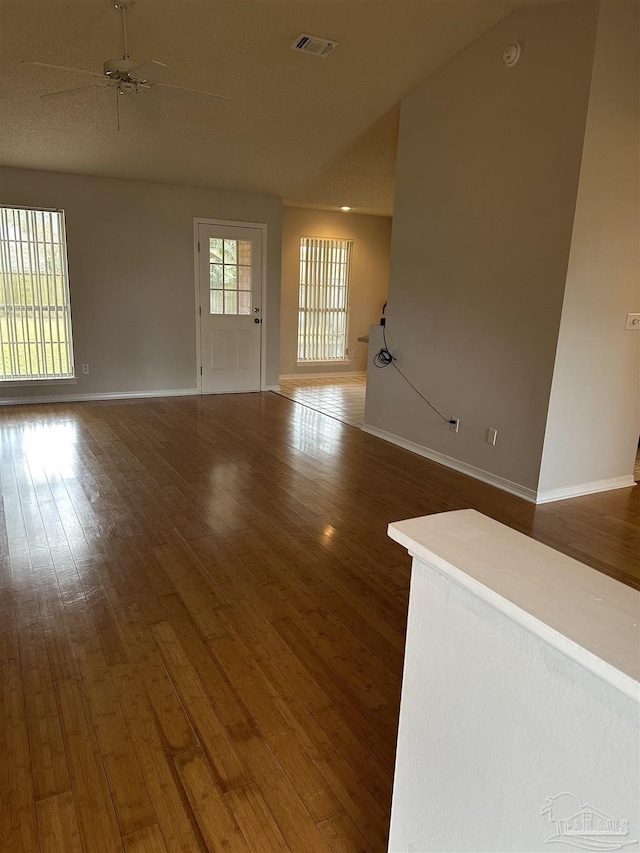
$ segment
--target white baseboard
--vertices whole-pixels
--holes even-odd
[[[562,488],[539,491],[537,495],[536,503],[540,504],[582,496],[601,492],[631,487],[636,485],[632,475],[621,477],[589,482]]]
[[[356,371],[354,372],[338,371],[323,373],[305,373],[301,372],[296,374],[280,375],[279,379],[282,380],[310,379],[321,378],[346,377],[361,377],[366,376],[366,371]]]
[[[533,490],[428,448],[375,427],[366,424],[362,426],[363,431],[436,462],[459,472],[470,476],[536,504],[542,504],[612,490],[631,487],[636,485],[632,475],[590,482],[562,488],[539,491]]]
[[[42,403],[89,402],[94,401],[128,399],[170,397],[198,395],[199,391],[195,388],[189,389],[178,389],[126,392],[92,393],[65,395],[55,395],[31,397],[9,398],[0,398],[0,405],[4,406],[19,405],[26,405]]]
[[[491,485],[536,504],[536,492],[511,481],[456,459],[375,427],[364,424],[362,430],[370,434],[443,465],[447,467]]]
[[[199,389],[195,388],[188,389],[176,389],[130,392],[89,393],[66,395],[54,395],[13,398],[0,398],[0,406],[21,405],[44,403],[87,402],[104,400],[135,399],[201,395]],[[280,385],[269,385],[260,390],[279,392]],[[225,391],[220,393],[256,393],[247,391],[236,392]]]

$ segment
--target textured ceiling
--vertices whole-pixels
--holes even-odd
[[[487,2],[479,0],[138,0],[129,13],[129,52],[135,60],[156,59],[171,66],[170,83],[229,95],[232,103],[167,92],[122,96],[122,128],[116,130],[115,93],[92,89],[63,98],[41,99],[43,93],[82,85],[87,77],[23,65],[22,60],[36,60],[102,72],[102,61],[122,55],[119,15],[110,0],[0,0],[0,164],[13,166],[277,194],[290,203],[327,207],[351,204],[356,211],[391,214],[399,99],[514,7],[531,4],[526,0]],[[337,40],[340,46],[326,59],[292,52],[288,46],[303,31]]]

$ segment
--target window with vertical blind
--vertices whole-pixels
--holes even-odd
[[[346,360],[346,351],[350,269],[353,241],[345,240],[302,237],[300,245],[300,268],[297,360],[306,362]]]
[[[62,211],[8,207],[0,207],[0,381],[74,378],[74,368],[64,215]]]

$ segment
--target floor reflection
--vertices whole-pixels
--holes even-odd
[[[289,442],[295,449],[314,456],[325,454],[335,454],[341,450],[340,442],[344,428],[343,424],[338,421],[321,416],[319,411],[309,408],[305,405],[295,406],[292,412],[287,431]]]
[[[292,379],[281,379],[278,393],[306,407],[322,413],[352,426],[363,427],[366,390],[366,374],[356,376],[314,377],[306,378],[302,376]]]
[[[61,424],[28,426],[21,431],[22,437],[22,448],[25,460],[29,467],[34,483],[45,482],[53,475],[63,479],[73,477],[74,473],[73,463],[76,459],[77,428],[75,422],[66,422]]]

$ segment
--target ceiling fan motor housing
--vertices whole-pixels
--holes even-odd
[[[139,62],[129,59],[120,58],[118,59],[108,60],[104,62],[103,67],[105,75],[115,79],[123,78],[127,77],[130,71],[138,66]]]

